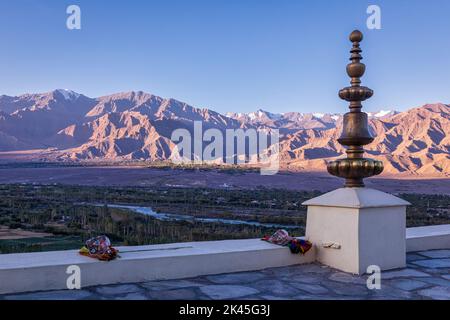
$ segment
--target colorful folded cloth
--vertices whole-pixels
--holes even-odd
[[[272,235],[270,236],[265,236],[261,239],[275,244],[282,245],[287,245],[293,238],[289,236],[288,232],[286,230],[282,229],[278,230]]]
[[[97,259],[103,261],[109,261],[115,259],[118,255],[118,250],[112,247],[110,240],[107,236],[104,235],[92,238],[86,241],[85,246],[80,249],[79,253],[82,255]]]
[[[263,236],[262,240],[279,245],[286,246],[290,249],[291,253],[297,254],[299,253],[304,254],[311,249],[312,243],[307,240],[299,239],[289,236],[288,231],[281,229],[276,231],[273,235],[269,236]]]
[[[311,249],[312,245],[312,243],[306,240],[300,239],[292,239],[288,245],[288,246],[292,253],[297,254],[299,253],[304,254]]]

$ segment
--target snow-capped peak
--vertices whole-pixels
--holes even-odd
[[[393,111],[391,110],[382,110],[375,114],[376,117],[382,117],[387,115],[391,113]]]
[[[398,112],[394,110],[381,110],[377,112],[368,112],[368,116],[370,117],[379,118],[383,117],[397,114]]]
[[[335,121],[336,121],[341,117],[338,115],[332,115],[331,118]]]
[[[248,113],[248,117],[252,120],[254,120],[259,117],[260,117],[259,112],[250,112],[252,113]]]
[[[67,100],[72,101],[77,99],[81,95],[71,90],[65,89],[56,89],[58,90],[54,90],[62,95],[63,95],[64,99]]]
[[[313,113],[313,116],[317,118],[323,118],[325,115],[326,114],[320,113]]]
[[[282,115],[273,113],[259,109],[257,112],[258,117],[260,118],[265,116],[269,118],[270,119],[274,120],[278,120],[282,118]]]

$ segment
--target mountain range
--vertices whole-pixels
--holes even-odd
[[[119,93],[97,98],[93,98],[65,89],[58,89],[51,92],[38,94],[26,94],[14,97],[4,95],[0,96],[0,152],[39,150],[29,153],[38,159],[67,161],[102,160],[168,160],[175,145],[170,139],[173,130],[182,128],[192,131],[194,121],[202,121],[203,129],[216,128],[220,130],[241,128],[280,129],[280,157],[282,166],[294,170],[321,171],[326,169],[326,161],[343,156],[345,149],[336,141],[342,129],[342,114],[292,112],[276,114],[261,110],[249,113],[231,113],[223,114],[207,109],[196,108],[178,100],[162,98],[142,91]],[[365,148],[371,157],[383,160],[386,174],[402,174],[427,175],[450,176],[450,105],[435,103],[400,112],[390,110],[368,113],[370,130],[375,137],[375,141]]]

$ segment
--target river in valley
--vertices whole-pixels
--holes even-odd
[[[231,219],[213,218],[195,217],[190,215],[172,214],[167,213],[155,212],[151,207],[145,207],[126,205],[108,204],[107,206],[111,208],[115,208],[126,209],[133,211],[137,213],[147,215],[159,220],[164,221],[187,221],[209,223],[218,223],[238,225],[248,225],[261,227],[268,228],[291,229],[297,229],[301,226],[291,225],[285,225],[273,223],[263,223],[255,221],[250,221]],[[104,206],[99,204],[98,204],[95,206]]]

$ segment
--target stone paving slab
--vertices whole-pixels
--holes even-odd
[[[179,280],[164,280],[162,281],[154,281],[142,283],[140,285],[144,287],[145,289],[153,291],[165,290],[176,289],[187,288],[191,288],[203,286],[209,284],[209,282],[205,281],[201,281]]]
[[[196,300],[199,295],[196,290],[188,289],[189,288],[185,288],[181,289],[166,290],[158,291],[152,291],[148,293],[149,298],[155,300]]]
[[[421,281],[410,279],[398,279],[400,280],[395,280],[391,281],[391,285],[396,288],[406,291],[412,291],[416,289],[427,287],[430,285],[426,283]]]
[[[201,291],[212,299],[218,300],[219,299],[230,299],[241,298],[246,296],[253,295],[260,293],[257,289],[248,286],[230,285],[207,285],[209,286],[204,286],[200,288]]]
[[[253,272],[244,272],[242,273],[236,273],[232,274],[220,275],[207,276],[206,279],[214,283],[221,284],[239,284],[253,282],[260,280],[265,278],[265,275],[261,273]]]
[[[297,282],[297,283],[294,282],[290,284],[295,288],[305,292],[312,295],[318,295],[327,294],[329,293],[328,289],[327,289],[321,285],[315,284],[306,284]]]
[[[190,279],[155,281],[132,284],[108,285],[84,288],[80,290],[64,290],[18,294],[0,296],[0,300],[4,299],[13,300],[87,300],[96,299],[119,300],[203,300],[218,299],[255,300],[357,300],[368,299],[372,300],[411,299],[429,299],[450,300],[450,259],[448,255],[450,250],[433,250],[406,254],[410,267],[402,269],[382,272],[381,289],[368,290],[366,283],[368,276],[356,276],[316,263],[311,264],[268,269],[259,271],[203,276]]]
[[[450,288],[446,287],[441,287],[437,286],[432,288],[419,291],[419,294],[425,297],[428,297],[432,299],[439,300],[449,300],[450,298]]]
[[[143,293],[129,293],[128,295],[115,297],[114,296],[114,300],[129,300],[136,301],[145,300],[149,300],[149,296]]]
[[[131,293],[135,293],[138,292],[143,291],[143,289],[136,285],[132,284],[127,284],[129,285],[106,286],[101,286],[96,288],[95,291],[100,295],[114,296]]]
[[[334,281],[343,283],[356,284],[365,285],[367,281],[367,276],[357,276],[342,272],[338,272],[331,274],[329,278],[327,279]]]
[[[435,277],[431,278],[424,278],[420,280],[426,283],[435,285],[445,287],[449,287],[450,289],[450,282],[448,279],[442,278]]]
[[[412,263],[422,267],[433,268],[450,268],[450,258],[446,259],[428,259],[424,260],[414,261]]]
[[[407,260],[406,258],[407,263],[411,262],[412,261],[423,260],[428,258],[424,256],[419,254],[414,254],[412,253],[407,255]]]
[[[446,250],[435,250],[418,252],[418,254],[429,258],[450,258],[450,250],[444,249]]]
[[[57,291],[40,292],[34,293],[30,293],[15,295],[4,296],[4,300],[82,300],[87,299],[94,296],[92,292],[84,290],[75,290],[77,291],[69,290],[59,290]]]

